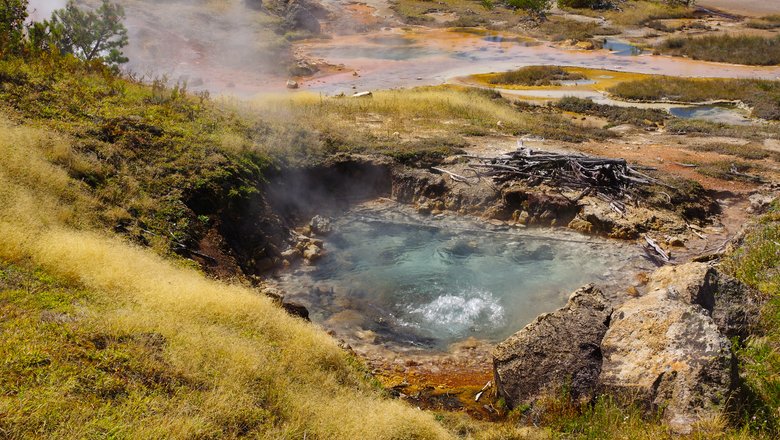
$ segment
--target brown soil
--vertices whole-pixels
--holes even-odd
[[[492,385],[492,344],[472,338],[453,345],[448,353],[410,355],[391,363],[387,361],[397,354],[375,353],[366,358],[383,386],[416,406],[426,409],[464,411],[477,418],[493,420],[501,416],[500,409],[494,406],[495,397]],[[475,397],[483,390],[478,401]]]

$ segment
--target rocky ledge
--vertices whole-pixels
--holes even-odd
[[[494,349],[494,374],[498,391],[510,407],[531,404],[545,394],[566,386],[575,399],[588,400],[600,394],[610,395],[618,401],[639,406],[652,413],[660,413],[674,431],[681,434],[690,433],[697,422],[718,416],[725,407],[736,402],[739,376],[729,337],[747,337],[756,328],[760,307],[760,294],[703,262],[663,267],[650,277],[645,294],[627,301],[613,310],[600,290],[590,284],[573,293],[566,306],[553,313],[542,315]]]
[[[542,184],[532,185],[523,181],[512,181],[496,184],[487,178],[472,178],[468,181],[456,181],[444,174],[416,168],[398,167],[393,172],[392,197],[401,202],[415,205],[421,213],[437,213],[445,210],[478,215],[488,219],[500,220],[512,224],[528,226],[564,226],[585,233],[621,239],[637,239],[644,233],[652,231],[675,235],[688,235],[692,223],[708,223],[719,210],[717,203],[700,187],[691,183],[681,183],[674,189],[667,188],[657,191],[650,191],[621,210],[609,202],[597,197]],[[447,164],[447,172],[470,176],[467,166],[461,163]]]

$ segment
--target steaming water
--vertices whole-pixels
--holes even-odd
[[[494,228],[460,219],[426,220],[394,211],[351,213],[338,221],[334,232],[325,241],[326,256],[313,267],[286,276],[281,282],[288,298],[305,304],[315,321],[345,337],[364,334],[367,329],[377,334],[377,343],[407,347],[443,348],[448,344],[471,336],[492,341],[501,340],[523,327],[541,313],[552,311],[563,305],[571,291],[588,282],[608,283],[619,277],[630,280],[630,274],[643,264],[636,247],[586,237],[562,231],[525,231]]]
[[[397,45],[387,45],[383,44],[379,47],[367,45],[363,46],[339,47],[324,48],[316,52],[316,55],[328,59],[359,59],[396,60],[394,61],[408,60],[436,55],[443,53],[435,49],[417,45],[412,45],[405,41]]]
[[[300,46],[301,52],[334,64],[343,64],[347,67],[341,72],[303,83],[303,88],[327,94],[345,92],[355,89],[371,90],[445,83],[455,78],[480,73],[504,71],[530,65],[561,65],[642,73],[672,75],[689,77],[780,78],[780,66],[765,67],[730,65],[642,53],[634,46],[621,40],[607,39],[605,50],[585,51],[554,47],[546,43],[534,43],[513,37],[507,37],[500,34],[482,35],[458,30],[413,28],[409,30],[394,29],[359,35],[339,35],[327,40],[309,42]],[[352,71],[359,71],[361,76],[353,76]]]

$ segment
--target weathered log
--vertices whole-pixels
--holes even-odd
[[[647,235],[644,236],[644,237],[649,246],[667,263],[671,261],[670,256],[660,247],[656,241]]]
[[[452,179],[453,180],[457,182],[469,184],[469,183],[466,177],[444,169],[436,167],[431,167],[432,170],[449,175]]]

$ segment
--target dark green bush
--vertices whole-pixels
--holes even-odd
[[[557,66],[530,66],[516,70],[502,73],[495,76],[487,81],[492,84],[504,84],[534,86],[544,86],[551,85],[558,81],[569,80],[578,80],[586,78],[582,75],[577,73],[571,73]]]
[[[780,36],[771,38],[745,35],[714,35],[702,37],[676,37],[668,39],[658,46],[659,52],[681,56],[687,56],[693,59],[751,65],[775,65],[780,64]]]
[[[594,9],[606,9],[614,7],[613,1],[609,0],[558,0],[558,6],[563,8],[563,7],[583,9],[587,8]]]
[[[566,97],[552,105],[556,108],[560,110],[600,117],[607,119],[613,124],[631,124],[643,127],[653,127],[665,123],[663,122],[671,116],[666,112],[659,109],[652,109],[632,107],[621,107],[596,103],[589,99],[585,99],[574,97]]]

